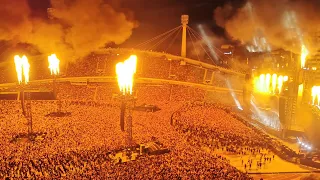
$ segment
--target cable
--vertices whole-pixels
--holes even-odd
[[[162,36],[163,36],[171,32],[171,31],[175,31],[174,30],[179,28],[181,26],[177,27],[168,31],[157,36],[144,42],[137,45],[136,47],[138,47],[146,44],[161,37]]]
[[[219,50],[221,49],[216,48],[218,47],[212,46],[213,48],[222,54],[222,56],[223,56],[229,59],[229,60],[233,60],[227,56],[221,51]],[[196,35],[204,41],[203,37],[197,32],[191,28],[190,28]],[[220,55],[216,53],[216,55],[219,57],[217,58],[223,59]],[[227,64],[225,65],[229,68],[231,67]],[[211,47],[208,47],[208,44],[207,47],[209,48]]]
[[[177,37],[180,33],[182,29],[181,27],[175,36],[172,40],[169,45],[165,51],[166,53],[168,49],[172,46],[175,41]]]
[[[203,46],[201,42],[200,44],[200,46],[204,51],[205,53],[214,64],[217,65],[214,61],[210,55]],[[197,38],[193,32],[191,31],[190,31],[192,35],[193,35],[196,40]],[[201,38],[200,41],[202,41]]]
[[[201,61],[200,59],[198,50],[196,48],[192,38],[190,30],[187,28],[188,34],[192,42],[192,44],[195,50],[198,60]]]
[[[205,49],[202,45],[202,43],[200,43],[200,45],[210,59],[210,60],[214,61],[213,60],[210,55]],[[189,29],[194,38],[197,39],[197,36],[195,35],[195,31],[191,28],[189,26]],[[204,39],[198,35],[198,39],[201,41],[204,41]]]
[[[157,47],[167,39],[173,34],[176,33],[174,32],[178,30],[177,28],[176,30],[170,33],[158,42],[156,44],[151,47],[150,46],[150,50],[154,50],[152,49]]]
[[[202,45],[202,43],[200,43],[201,48],[203,49],[206,54],[215,65],[217,65],[211,57],[210,55],[205,49]],[[192,29],[191,28],[187,26],[190,30],[191,33],[194,37],[196,40],[197,38],[193,32],[191,30],[194,30]],[[201,36],[199,39],[202,40]]]
[[[212,46],[213,48],[219,52],[224,56],[228,58],[229,60],[233,60],[227,56],[218,48],[214,46]],[[191,28],[190,28],[195,34],[203,40],[204,40],[199,33],[194,30]],[[220,58],[221,58],[221,57],[220,56]]]
[[[181,27],[181,25],[177,27],[172,29],[157,36],[144,42],[139,44],[136,46],[134,47],[136,48],[140,47],[149,43],[167,34],[171,32],[176,30],[177,29]]]
[[[170,30],[155,37],[153,37],[153,38],[146,41],[137,45],[136,47],[142,46],[149,43],[149,42],[153,42],[152,41],[157,39],[160,38],[160,37],[165,35],[171,32],[172,31],[173,31],[177,28],[179,27],[177,27],[175,28]]]
[[[172,32],[159,41],[150,48],[150,50],[156,50],[157,47],[161,44],[173,34],[176,32],[174,31]]]

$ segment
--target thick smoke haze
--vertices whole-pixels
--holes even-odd
[[[270,0],[266,1],[258,0],[249,0],[241,7],[236,7],[229,3],[215,9],[214,14],[214,18],[218,26],[225,28],[228,35],[235,40],[239,40],[244,44],[252,44],[252,50],[266,51],[272,49],[282,48],[286,50],[291,50],[297,53],[300,53],[301,45],[304,43],[311,52],[316,50],[315,40],[314,36],[316,32],[320,30],[319,26],[320,20],[319,12],[320,12],[320,0]]]
[[[52,9],[48,12],[48,18],[43,18],[31,16],[32,12],[27,0],[0,0],[0,40],[4,40],[9,42],[14,45],[20,43],[25,43],[33,45],[43,54],[57,53],[59,57],[65,57],[65,60],[73,60],[88,54],[92,51],[105,46],[105,44],[112,42],[117,44],[121,44],[131,36],[133,28],[138,27],[133,15],[129,10],[124,10],[119,7],[113,8],[114,3],[107,3],[103,0],[51,0]]]

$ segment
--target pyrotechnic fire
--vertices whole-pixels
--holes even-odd
[[[266,85],[265,86],[265,90],[266,92],[270,92],[270,87],[271,79],[271,75],[269,74],[266,75],[266,79],[265,83]]]
[[[60,71],[59,66],[60,61],[57,57],[56,54],[51,54],[53,55],[48,56],[49,68],[51,72],[51,76],[52,74],[57,75],[58,75]]]
[[[280,94],[282,90],[283,85],[283,81],[284,82],[288,81],[288,76],[281,76],[283,75],[278,76],[277,74],[272,74],[272,77],[271,74],[260,74],[259,77],[255,77],[254,80],[254,89],[256,92],[263,93],[271,93],[275,94],[278,93]]]
[[[20,56],[16,55],[15,57],[14,55],[14,59],[17,75],[17,76],[19,84],[22,82],[22,64]]]
[[[273,74],[272,77],[272,92],[275,93],[276,89],[277,85],[276,87],[277,83],[277,74]]]
[[[26,85],[29,81],[29,75],[30,65],[26,56],[24,55],[23,54],[22,59],[19,55],[15,55],[14,58],[15,65],[18,79],[18,82],[19,84],[22,83],[23,79],[22,81],[22,73],[24,76],[25,83]]]
[[[281,74],[278,78],[278,87],[279,93],[281,93],[283,84],[283,77]]]
[[[265,85],[265,75],[263,74],[261,74],[259,80],[259,88],[258,88],[260,92],[265,92],[265,87],[264,89]]]
[[[320,86],[313,86],[312,89],[311,93],[312,97],[312,104],[315,105],[320,105]],[[318,100],[317,103],[315,102],[316,98]]]
[[[302,97],[304,88],[303,84],[300,84],[298,88],[298,96],[301,97]]]
[[[135,55],[131,55],[128,59],[123,62],[119,62],[116,66],[116,71],[118,82],[118,83],[120,90],[123,94],[123,95],[128,94],[132,94],[132,88],[134,79],[134,75],[136,72],[137,56]]]
[[[301,68],[304,68],[305,66],[306,60],[307,55],[308,57],[309,52],[305,46],[306,45],[302,45],[301,50]]]

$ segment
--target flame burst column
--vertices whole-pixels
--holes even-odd
[[[26,105],[25,102],[25,94],[24,89],[26,84],[27,85],[29,81],[30,65],[28,61],[28,59],[24,54],[21,58],[19,55],[15,55],[14,58],[15,67],[17,75],[18,82],[20,89],[20,93],[21,97],[20,97],[23,114],[28,120],[28,131],[29,135],[33,132],[32,127],[32,117],[31,108],[31,104],[29,101]],[[27,94],[27,99],[29,100],[31,99],[30,94]]]
[[[51,54],[53,55],[48,56],[48,61],[49,65],[48,67],[50,70],[51,74],[53,77],[53,89],[54,99],[57,99],[57,96],[56,79],[60,72],[60,66],[59,68],[60,62],[61,61],[57,58],[56,54]],[[61,110],[61,102],[59,99],[58,104],[58,111],[60,114]]]
[[[136,72],[137,56],[133,55],[123,62],[119,62],[116,66],[116,71],[118,84],[121,94],[121,103],[120,122],[120,126],[122,131],[124,131],[124,127],[125,111],[127,106],[127,102],[131,101],[135,101],[132,95],[133,91],[134,75]],[[132,140],[132,121],[131,108],[129,108],[129,114],[127,118],[127,123],[128,129],[127,127],[128,139],[128,143],[131,144]]]
[[[53,89],[54,97],[56,100],[56,77],[59,75],[60,71],[59,64],[60,66],[60,61],[57,57],[56,54],[51,54],[53,55],[48,56],[48,61],[49,65],[48,67],[50,70],[52,76],[53,74]]]
[[[305,45],[303,44],[301,47],[300,65],[301,66],[299,76],[298,94],[298,104],[300,104],[305,101],[307,100],[307,98],[306,93],[308,92],[303,89],[308,89],[308,84],[306,79],[308,75],[308,73],[306,73],[311,71],[306,71],[305,65],[306,66],[307,57],[309,54],[309,52]]]

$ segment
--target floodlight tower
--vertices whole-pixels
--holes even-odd
[[[186,33],[187,29],[187,25],[189,21],[189,16],[187,15],[183,15],[181,16],[182,32],[182,39],[181,54],[182,57],[186,57],[186,41],[187,31]]]

